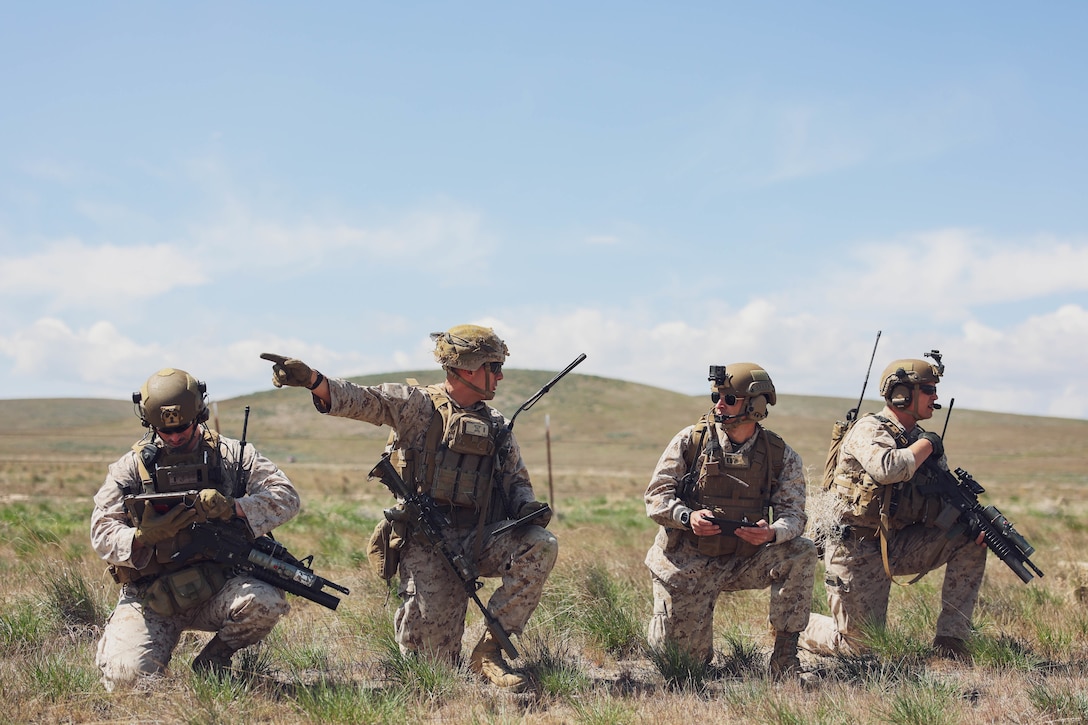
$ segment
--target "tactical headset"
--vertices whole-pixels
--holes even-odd
[[[941,361],[942,355],[937,349],[924,353],[924,357],[932,357],[935,361],[935,365],[919,359],[903,359],[894,361],[887,366],[882,375],[880,392],[890,405],[899,409],[906,409],[912,404],[914,389],[921,385],[937,385],[944,372],[944,366]],[[940,409],[941,405],[934,403],[934,409]]]

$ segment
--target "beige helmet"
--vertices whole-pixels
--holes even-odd
[[[509,353],[507,346],[496,334],[493,329],[475,325],[467,324],[453,327],[447,331],[431,333],[430,337],[436,344],[434,355],[436,360],[444,369],[453,368],[474,372],[487,362],[504,362]]]
[[[157,429],[170,429],[186,427],[195,421],[199,423],[208,420],[209,412],[205,401],[206,387],[204,382],[197,380],[184,370],[165,368],[150,376],[139,391],[133,393],[132,398],[138,409],[138,415],[145,426]]]
[[[767,405],[776,405],[777,399],[774,384],[766,370],[754,363],[744,362],[721,366],[711,366],[709,379],[712,383],[712,399],[715,403],[722,397],[729,395],[747,399],[744,413],[740,419],[762,420],[768,416]]]
[[[944,371],[940,353],[936,350],[931,353],[926,353],[926,356],[934,357],[936,364],[919,359],[905,359],[895,360],[886,367],[881,376],[880,392],[886,401],[897,407],[904,407],[910,404],[913,397],[913,391],[916,386],[926,384],[937,386]]]

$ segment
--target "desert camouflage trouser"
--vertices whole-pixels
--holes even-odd
[[[460,579],[452,570],[440,552],[410,536],[402,552],[399,568],[401,605],[394,616],[395,635],[402,653],[419,652],[455,664],[460,656],[469,595]],[[501,577],[501,583],[486,605],[510,635],[520,634],[540,600],[545,582],[555,563],[559,545],[555,536],[542,527],[528,525],[499,536],[483,545],[478,568],[480,577]],[[473,551],[474,529],[455,529],[447,532],[447,540],[469,554]]]
[[[813,614],[799,641],[800,647],[826,656],[866,654],[868,649],[864,643],[864,628],[885,626],[891,583],[884,569],[879,540],[875,533],[861,538],[855,537],[829,543],[825,556],[828,601],[832,616]],[[909,577],[947,564],[942,587],[941,610],[936,623],[936,635],[965,639],[970,632],[971,620],[984,574],[987,548],[962,535],[950,539],[940,529],[914,525],[898,531],[888,545],[889,566],[893,577]]]
[[[770,588],[769,621],[776,632],[798,632],[805,628],[809,616],[816,559],[815,545],[807,538],[800,537],[778,544],[763,546],[751,558],[709,557],[701,554],[685,536],[675,550],[666,552],[663,545],[665,538],[663,529],[645,559],[652,573],[654,609],[647,631],[648,644],[657,650],[673,643],[699,661],[710,663],[713,656],[713,618],[716,599],[721,592]]]
[[[107,622],[97,648],[96,663],[102,673],[102,682],[107,691],[134,684],[138,677],[160,674],[166,670],[182,632],[188,630],[216,632],[224,642],[235,649],[240,649],[262,640],[289,609],[284,593],[276,587],[254,578],[242,576],[227,580],[222,589],[206,602],[187,611],[170,617],[164,617],[142,606],[139,597],[129,584],[123,589],[117,606]]]

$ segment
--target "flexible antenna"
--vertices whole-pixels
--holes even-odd
[[[863,401],[864,396],[867,386],[876,352],[882,332],[878,330],[871,355],[869,364],[857,405],[847,413],[847,423],[851,422],[856,418]]]
[[[942,442],[944,440],[948,426],[949,420],[954,406],[955,398],[952,398],[949,403],[941,435]]]

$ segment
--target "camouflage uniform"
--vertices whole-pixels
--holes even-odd
[[[137,677],[163,673],[184,630],[217,632],[220,639],[236,651],[262,640],[289,608],[282,590],[249,576],[232,577],[209,601],[170,617],[163,617],[140,603],[147,583],[138,581],[123,585],[117,607],[111,615],[98,644],[96,659],[106,690],[133,684]],[[94,498],[90,532],[92,546],[98,555],[117,568],[141,569],[149,565],[154,551],[146,547],[133,554],[134,529],[123,506],[122,486],[140,492],[141,476],[136,453],[131,450],[110,466],[107,477]],[[244,464],[247,476],[247,494],[236,499],[254,536],[262,535],[295,516],[299,512],[300,500],[288,478],[270,461],[247,445]],[[219,437],[224,480],[233,483],[240,446],[237,440]]]
[[[401,605],[395,615],[395,633],[401,652],[424,652],[454,663],[459,659],[469,593],[442,556],[417,534],[409,536],[400,556],[399,570]],[[555,536],[542,527],[528,524],[483,544],[477,566],[482,577],[501,577],[501,584],[491,597],[487,606],[508,633],[520,634],[540,600],[544,584],[557,559],[558,543]],[[327,378],[331,403],[327,410],[320,399],[314,396],[315,407],[323,413],[392,427],[405,448],[421,451],[436,406],[423,387],[391,383],[375,386],[361,386],[339,379]],[[512,435],[507,440],[502,473],[511,514],[535,499],[529,476],[516,441]],[[446,535],[453,548],[467,554],[474,551],[477,521],[474,516],[456,517]],[[468,409],[490,418],[494,431],[506,424],[502,414],[480,401]],[[500,507],[492,506],[489,523],[507,517]],[[456,511],[475,514],[470,508]]]
[[[713,615],[716,598],[721,592],[770,588],[769,621],[777,632],[800,632],[808,622],[816,556],[814,543],[801,536],[807,520],[805,512],[806,487],[801,457],[786,444],[780,474],[772,485],[770,500],[775,519],[770,526],[776,533],[775,541],[760,548],[750,557],[703,555],[685,533],[691,533],[679,523],[679,514],[690,506],[678,497],[679,482],[688,471],[685,453],[693,444],[694,425],[687,427],[675,436],[660,458],[645,495],[647,514],[661,526],[644,562],[653,575],[654,611],[648,627],[648,643],[658,649],[671,642],[708,664],[713,657]],[[748,453],[760,437],[766,434],[761,426],[745,444],[732,444],[719,424],[707,431],[717,435],[725,453]],[[679,544],[669,547],[670,531]]]
[[[828,601],[833,616],[813,614],[799,644],[807,650],[828,656],[864,654],[863,631],[865,626],[883,626],[886,620],[891,582],[884,569],[879,537],[871,522],[866,522],[845,507],[838,516],[842,538],[828,542],[825,554]],[[942,590],[942,604],[936,627],[937,636],[963,640],[967,638],[985,567],[986,548],[977,545],[966,535],[949,536],[941,529],[918,522],[893,532],[888,543],[888,562],[892,576],[918,575],[947,564]],[[887,485],[910,480],[917,470],[913,453],[898,445],[895,437],[877,416],[869,415],[859,419],[845,436],[839,455],[838,473],[857,480],[867,473],[877,483]],[[888,407],[880,414],[913,444],[925,431],[918,425],[907,431],[897,423],[894,411]],[[948,470],[943,455],[938,464]]]

